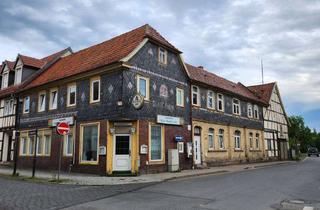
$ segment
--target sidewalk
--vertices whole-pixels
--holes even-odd
[[[113,185],[124,184],[143,183],[160,182],[174,179],[191,177],[204,175],[215,174],[227,173],[254,169],[271,166],[296,163],[295,161],[276,161],[274,162],[255,163],[249,164],[230,165],[228,166],[212,167],[208,169],[184,170],[180,172],[169,172],[154,174],[146,174],[138,176],[122,177],[111,177],[94,175],[90,174],[68,173],[63,173],[59,176],[61,180],[65,180],[62,184],[87,185]],[[36,178],[49,179],[51,180],[56,178],[56,172],[40,171],[36,171]],[[23,170],[18,169],[19,176],[31,177],[32,171],[30,170]],[[12,175],[12,168],[2,167],[0,169],[0,174],[7,175]]]

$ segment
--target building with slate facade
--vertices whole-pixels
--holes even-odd
[[[269,105],[252,91],[240,83],[233,83],[203,69],[184,63],[180,51],[149,25],[145,25],[104,42],[73,53],[67,53],[56,57],[50,64],[39,66],[39,70],[23,82],[20,87],[10,92],[20,101],[17,114],[12,114],[18,119],[19,141],[17,147],[18,167],[32,167],[34,155],[37,157],[36,168],[54,170],[58,169],[59,159],[59,150],[62,142],[62,170],[109,175],[119,173],[154,173],[166,171],[172,167],[171,155],[176,154],[179,161],[179,169],[248,161],[257,161],[266,160],[264,141],[263,108]],[[71,128],[68,135],[61,136],[56,133],[57,123],[67,121]],[[0,90],[0,98],[5,96],[5,90]]]

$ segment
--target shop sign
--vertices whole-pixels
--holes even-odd
[[[175,141],[177,142],[179,142],[183,141],[183,136],[179,135],[178,135],[176,136],[175,137]]]
[[[74,123],[74,117],[67,117],[63,118],[59,118],[53,119],[48,120],[48,125],[51,127],[56,127],[59,123],[64,122],[68,124],[69,125],[73,125]]]
[[[157,123],[165,124],[174,125],[181,125],[181,121],[182,121],[180,117],[174,117],[161,115],[157,115]]]

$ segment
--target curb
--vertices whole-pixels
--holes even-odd
[[[180,176],[176,176],[164,179],[161,181],[159,182],[162,182],[181,179],[193,177],[196,177],[210,175],[217,174],[221,174],[231,172],[227,170],[218,170],[220,171],[204,172],[206,173],[192,174],[184,175]]]

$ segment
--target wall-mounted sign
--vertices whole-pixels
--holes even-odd
[[[106,146],[99,146],[99,155],[106,155]]]
[[[74,123],[74,117],[64,117],[66,118],[62,118],[52,119],[48,120],[48,125],[51,127],[56,127],[59,123],[64,122],[68,124],[69,125],[73,125]]]
[[[175,140],[176,142],[180,142],[183,141],[183,136],[177,135],[176,137],[175,135]]]
[[[148,146],[144,144],[140,146],[140,154],[148,154]]]
[[[181,125],[182,123],[182,119],[179,117],[174,117],[161,115],[157,115],[157,123],[165,124],[176,125]]]
[[[132,100],[132,105],[133,105],[135,109],[139,109],[142,108],[144,102],[144,98],[141,94],[138,94],[134,95],[134,96]]]

